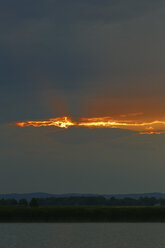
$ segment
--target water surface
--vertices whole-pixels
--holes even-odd
[[[0,223],[0,247],[3,248],[165,248],[165,223],[94,223],[74,223],[76,224],[68,223],[26,223],[4,223],[6,224]]]

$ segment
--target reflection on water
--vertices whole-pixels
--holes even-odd
[[[6,224],[0,223],[0,247],[3,248],[165,248],[165,224],[161,223],[104,223],[85,223],[81,224],[63,223],[59,224],[53,223],[49,224],[45,223],[41,223],[23,224],[25,223],[10,224],[6,223]]]

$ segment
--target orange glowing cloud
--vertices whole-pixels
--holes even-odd
[[[13,124],[20,127],[26,127],[30,126],[35,127],[53,127],[64,128],[66,129],[72,126],[77,127],[98,128],[110,128],[125,129],[129,130],[136,131],[140,134],[158,134],[165,133],[165,121],[161,120],[148,121],[142,121],[127,119],[123,121],[123,116],[119,117],[121,118],[115,119],[111,117],[101,117],[81,118],[76,121],[69,117],[65,117],[53,118],[45,120],[29,121],[27,121],[17,122]],[[130,117],[133,116],[140,115],[138,114],[134,114],[136,115],[131,114]]]
[[[58,118],[54,118],[46,120],[30,121],[16,122],[15,125],[21,127],[26,127],[30,126],[37,127],[52,127],[50,126],[62,128],[67,128],[71,126],[74,126],[74,124],[70,118],[68,117],[60,117]]]

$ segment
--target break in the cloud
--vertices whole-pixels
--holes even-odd
[[[56,127],[60,128],[65,129],[72,127],[77,127],[77,128],[81,127],[92,128],[99,128],[124,129],[129,130],[136,131],[140,134],[158,134],[165,133],[165,121],[161,120],[154,120],[149,122],[136,120],[138,119],[133,120],[129,118],[124,120],[123,121],[123,116],[120,116],[120,119],[114,119],[111,117],[99,117],[83,118],[75,120],[69,117],[65,116],[66,117],[60,117],[44,120],[40,120],[34,121],[32,120],[13,123],[13,125],[15,125],[19,127],[30,127],[28,126],[37,127]],[[131,116],[136,117],[138,113],[134,113],[126,115],[124,117]]]

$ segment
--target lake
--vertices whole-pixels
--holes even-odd
[[[165,248],[165,223],[49,223],[0,223],[0,247],[3,248]]]

